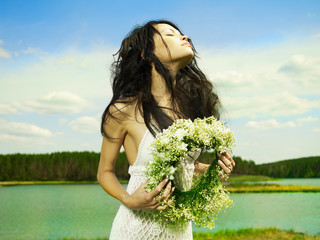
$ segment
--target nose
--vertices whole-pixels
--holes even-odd
[[[188,41],[188,37],[186,35],[182,35],[181,40]]]

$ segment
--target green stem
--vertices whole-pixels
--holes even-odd
[[[210,176],[215,169],[217,165],[217,158],[218,160],[217,151],[216,154],[216,159],[212,162],[204,175],[198,185],[191,190],[183,192],[176,189],[173,195],[176,196],[176,203],[179,204],[183,202],[184,203],[192,203],[192,201],[196,195],[200,193],[208,184],[211,184],[211,180],[212,180]]]

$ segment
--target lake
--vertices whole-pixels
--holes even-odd
[[[33,185],[4,187],[0,188],[0,239],[57,239],[65,237],[82,238],[101,238],[109,235],[112,222],[119,206],[119,202],[104,192],[98,184],[87,184],[85,185]],[[198,229],[194,227],[194,231],[214,231],[227,228],[234,229],[248,227],[276,227],[282,229],[293,229],[299,232],[306,232],[313,235],[320,232],[320,193],[232,193],[231,197],[235,204],[232,208],[220,214],[216,223],[216,228],[212,230],[203,228]]]
[[[320,178],[285,178],[280,180],[266,181],[259,181],[258,183],[278,184],[281,185],[297,185],[314,186],[320,186]],[[254,181],[249,181],[245,183],[249,183],[254,184],[258,182]]]

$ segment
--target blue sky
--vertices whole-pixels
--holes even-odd
[[[234,154],[260,163],[320,154],[320,112],[320,1],[100,1],[81,1],[77,0],[35,1],[0,0],[0,153],[24,152],[29,153],[64,151],[100,151],[99,117],[112,96],[109,82],[112,54],[116,52],[122,40],[134,26],[152,19],[167,19],[176,23],[186,35],[192,39],[199,53],[199,65],[215,85],[226,110],[224,119],[235,134],[238,139]]]

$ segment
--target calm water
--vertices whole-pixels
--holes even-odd
[[[259,183],[277,184],[282,185],[298,185],[315,186],[320,186],[320,178],[285,178],[280,180],[274,181],[259,181]],[[256,182],[246,182],[249,183],[258,183]]]
[[[99,185],[93,184],[91,185],[44,185],[22,186],[4,187],[0,188],[0,239],[57,239],[65,237],[82,238],[96,238],[109,236],[112,222],[120,203],[104,192]],[[320,232],[320,193],[265,193],[261,194],[230,194],[236,205],[220,215],[213,231],[226,228],[233,229],[248,227],[267,227],[272,226],[283,229],[293,229],[300,232],[307,232],[312,235]],[[200,229],[194,228],[194,231],[208,231],[208,229]]]

